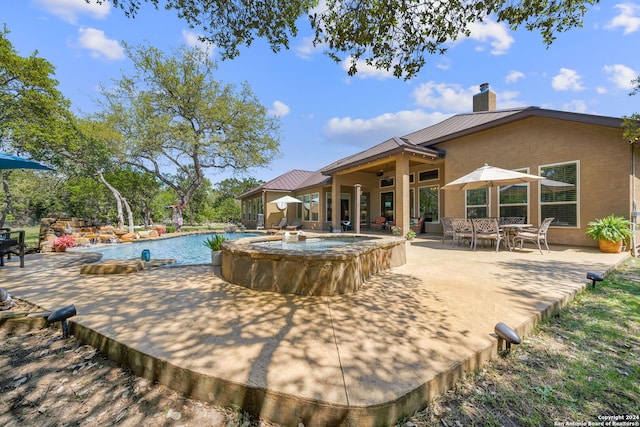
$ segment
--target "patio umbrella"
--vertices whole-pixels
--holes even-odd
[[[290,202],[291,203],[303,203],[298,199],[287,195],[274,200],[269,202],[269,203],[273,203],[277,205],[278,209],[284,210]]]
[[[39,163],[20,157],[1,152],[0,153],[0,169],[33,169],[52,170],[52,169]]]
[[[449,183],[442,187],[444,190],[468,190],[482,188],[494,187],[504,185],[533,182],[545,179],[540,176],[522,173],[491,166],[486,164],[479,168],[468,174]]]
[[[557,181],[545,178],[545,179],[540,180],[540,184],[543,189],[550,192],[556,192],[567,191],[576,188],[574,184]],[[514,184],[501,188],[501,190],[506,190],[512,187],[524,187],[524,184]]]

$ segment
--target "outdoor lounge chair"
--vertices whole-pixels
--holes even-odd
[[[546,248],[549,253],[550,251],[547,241],[548,228],[555,218],[553,217],[549,217],[544,219],[541,225],[538,229],[528,229],[521,231],[517,232],[513,238],[514,246],[515,246],[516,241],[520,241],[520,248],[522,248],[525,241],[529,241],[537,244],[539,250],[542,255],[541,242],[544,242]]]
[[[4,260],[5,254],[9,260],[12,254],[18,256],[20,259],[20,267],[24,269],[25,242],[24,244],[25,233],[24,230],[20,230],[12,231],[8,228],[0,228],[0,267],[4,266]]]
[[[283,217],[278,224],[272,224],[272,225],[269,231],[271,233],[273,233],[284,230],[287,224],[287,218],[285,217]]]
[[[300,230],[302,227],[302,220],[300,219],[294,219],[294,221],[290,224],[286,225],[285,228],[287,230]]]

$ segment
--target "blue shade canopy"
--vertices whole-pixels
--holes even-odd
[[[53,170],[46,166],[36,162],[20,157],[1,152],[0,153],[0,169],[30,169]]]

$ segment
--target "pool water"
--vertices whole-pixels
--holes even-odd
[[[76,252],[87,252],[100,253],[103,255],[102,260],[116,260],[141,259],[142,251],[146,249],[150,251],[151,259],[176,259],[176,263],[171,265],[186,265],[211,263],[211,250],[202,244],[206,239],[212,236],[211,232],[206,234],[196,234],[163,239],[145,240],[129,243],[98,245],[82,248],[75,248],[69,251]],[[222,233],[225,238],[229,240],[247,237],[253,237],[263,235],[259,233]]]
[[[322,251],[342,246],[349,245],[355,241],[352,239],[345,240],[333,239],[328,239],[312,238],[302,241],[293,241],[289,242],[285,241],[271,241],[254,243],[255,246],[266,247],[266,248],[287,250],[302,251]]]

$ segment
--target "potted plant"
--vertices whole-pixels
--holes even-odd
[[[633,236],[631,229],[631,222],[627,219],[623,217],[612,214],[608,216],[588,223],[587,234],[590,238],[598,241],[600,250],[606,253],[616,253],[621,252],[623,243]]]
[[[227,239],[222,235],[217,233],[212,236],[213,237],[209,237],[202,243],[211,250],[212,265],[217,266],[221,266],[221,255],[222,243]]]
[[[406,233],[405,237],[407,240],[411,240],[415,238],[416,236],[416,232],[414,230],[410,230]]]
[[[52,248],[57,252],[63,252],[67,250],[65,249],[71,248],[75,246],[75,238],[70,235],[61,235],[54,240],[52,244]]]

